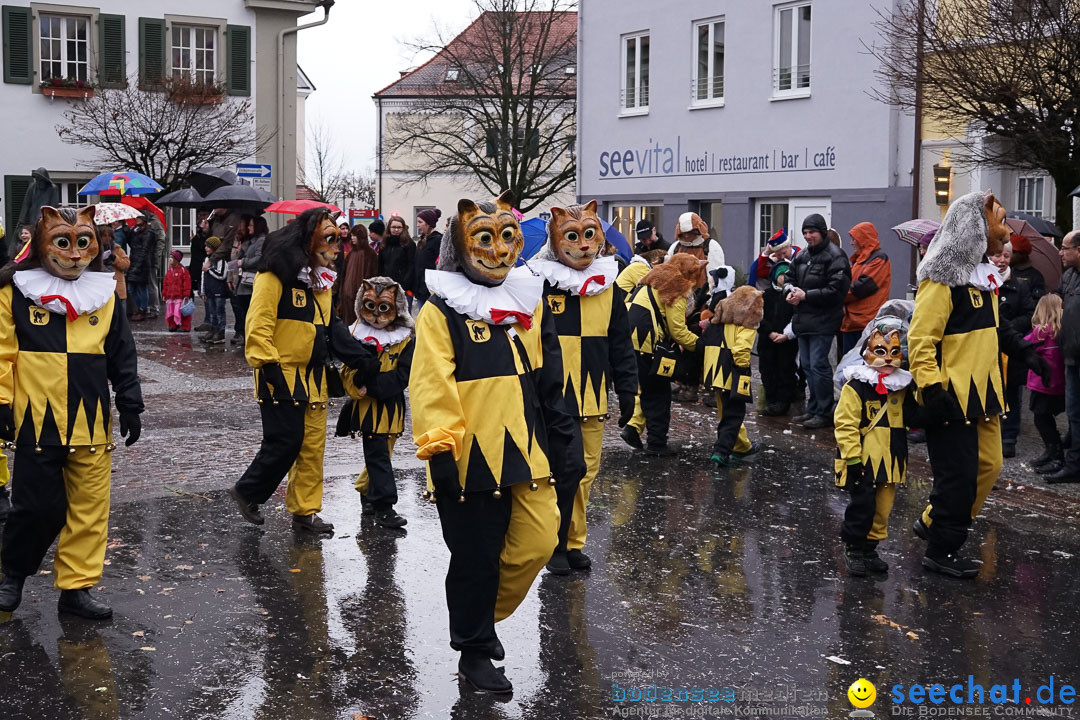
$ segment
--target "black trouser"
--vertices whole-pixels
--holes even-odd
[[[236,489],[245,500],[258,504],[264,503],[271,497],[298,457],[304,440],[306,403],[296,405],[291,401],[282,401],[276,405],[267,398],[260,405],[263,433],[263,437],[259,451],[236,485]]]
[[[1045,447],[1061,447],[1062,439],[1057,427],[1056,419],[1054,414],[1046,413],[1035,413],[1033,417],[1034,425]]]
[[[716,431],[716,440],[713,447],[713,454],[725,458],[731,453],[738,436],[739,431],[745,418],[746,410],[746,401],[742,398],[729,393],[724,393],[722,400],[722,413]]]
[[[641,407],[646,419],[647,441],[648,446],[659,447],[667,444],[670,422],[670,411],[672,394],[670,380],[656,375],[651,370],[653,360],[651,355],[638,355],[638,372]]]
[[[798,352],[797,342],[789,341],[782,343],[774,343],[765,333],[759,333],[757,346],[761,379],[767,405],[790,405],[794,400],[796,393],[797,374],[796,359]]]
[[[976,499],[979,465],[978,419],[969,424],[954,422],[926,427],[927,447],[933,475],[933,485],[929,496],[930,516],[928,555],[933,551],[951,554],[963,545],[972,522],[972,508]]]
[[[575,500],[582,480],[579,476],[568,480],[566,472],[559,472],[555,479],[556,501],[560,516],[560,522],[558,530],[558,543],[556,547],[556,551],[567,551],[568,534],[573,515]],[[571,442],[566,449],[566,453],[580,453],[581,457],[580,462],[581,466],[588,466],[584,454],[584,443]]]
[[[845,488],[849,494],[849,501],[845,511],[840,535],[843,541],[850,546],[863,547],[874,547],[887,530],[887,522],[894,495],[894,488],[890,486],[876,486],[865,471],[857,477],[849,475]],[[882,516],[881,535],[869,538],[880,505]],[[883,498],[883,502],[879,503],[878,492],[888,492]]]
[[[510,520],[512,502],[510,489],[505,487],[499,500],[490,491],[469,493],[465,502],[458,502],[458,497],[437,493],[436,502],[444,540],[451,554],[445,585],[449,616],[451,647],[458,651],[471,650],[490,654],[494,650],[497,639],[495,628],[495,610],[500,578],[500,557]]]
[[[365,498],[379,513],[390,509],[397,503],[398,499],[389,445],[389,436],[385,434],[365,434],[362,440],[366,469],[368,473],[369,483]]]
[[[42,446],[39,454],[31,446],[19,445],[14,454],[14,470],[12,500],[13,508],[4,526],[1,564],[4,571],[25,577],[36,574],[46,553],[66,523],[67,500],[63,469],[69,454],[68,448],[63,446]]]
[[[234,313],[234,329],[237,337],[243,338],[245,336],[246,316],[251,299],[251,295],[244,295],[234,294],[231,298],[231,303]]]

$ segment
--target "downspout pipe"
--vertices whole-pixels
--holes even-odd
[[[303,30],[323,25],[328,22],[330,9],[335,4],[335,0],[321,0],[316,7],[322,7],[325,15],[319,20],[299,26],[284,28],[278,33],[277,43],[278,57],[278,89],[277,126],[278,137],[277,148],[277,160],[279,164],[278,178],[279,198],[286,199],[285,186],[285,153],[284,118],[286,101],[285,78],[285,54],[284,49],[285,37]]]

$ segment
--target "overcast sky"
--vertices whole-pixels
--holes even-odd
[[[424,59],[415,57],[405,45],[419,38],[432,38],[435,26],[457,33],[475,18],[476,10],[472,0],[338,0],[331,11],[328,24],[299,32],[298,61],[317,89],[307,100],[307,124],[323,123],[329,130],[348,170],[373,171],[375,166],[376,110],[370,96],[399,77],[399,71],[409,69]],[[299,24],[322,18],[322,9],[299,20]]]

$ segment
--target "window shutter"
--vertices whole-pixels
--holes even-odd
[[[488,129],[486,132],[486,144],[485,157],[497,157],[499,153],[499,131],[495,129]]]
[[[540,136],[539,129],[533,127],[529,132],[527,145],[525,151],[525,158],[538,158],[540,155]]]
[[[126,86],[126,62],[125,15],[101,14],[99,18],[99,55],[98,84],[103,88],[122,88]]]
[[[165,23],[163,19],[145,18],[139,18],[139,85],[141,89],[148,90],[160,89],[166,77],[166,42]]]
[[[2,9],[4,83],[31,84],[33,79],[32,28],[31,8],[4,5]]]
[[[247,96],[251,95],[250,81],[251,67],[250,26],[227,25],[227,93],[232,96]]]
[[[6,212],[5,223],[9,254],[12,258],[21,248],[13,246],[18,242],[18,230],[17,223],[26,193],[33,181],[33,176],[5,175],[3,186]]]

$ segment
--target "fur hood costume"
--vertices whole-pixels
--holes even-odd
[[[680,299],[692,297],[696,286],[697,279],[701,266],[700,261],[690,255],[679,254],[670,257],[667,261],[651,270],[640,280],[640,284],[652,287],[663,304],[670,305]]]
[[[762,293],[751,286],[745,285],[736,289],[726,298],[718,302],[710,322],[714,324],[731,324],[753,329],[757,329],[763,317],[763,308]]]
[[[951,287],[958,287],[968,284],[972,274],[988,253],[993,255],[994,249],[988,246],[990,229],[985,206],[987,196],[980,192],[974,192],[957,199],[949,209],[917,270],[918,283],[929,280]]]

